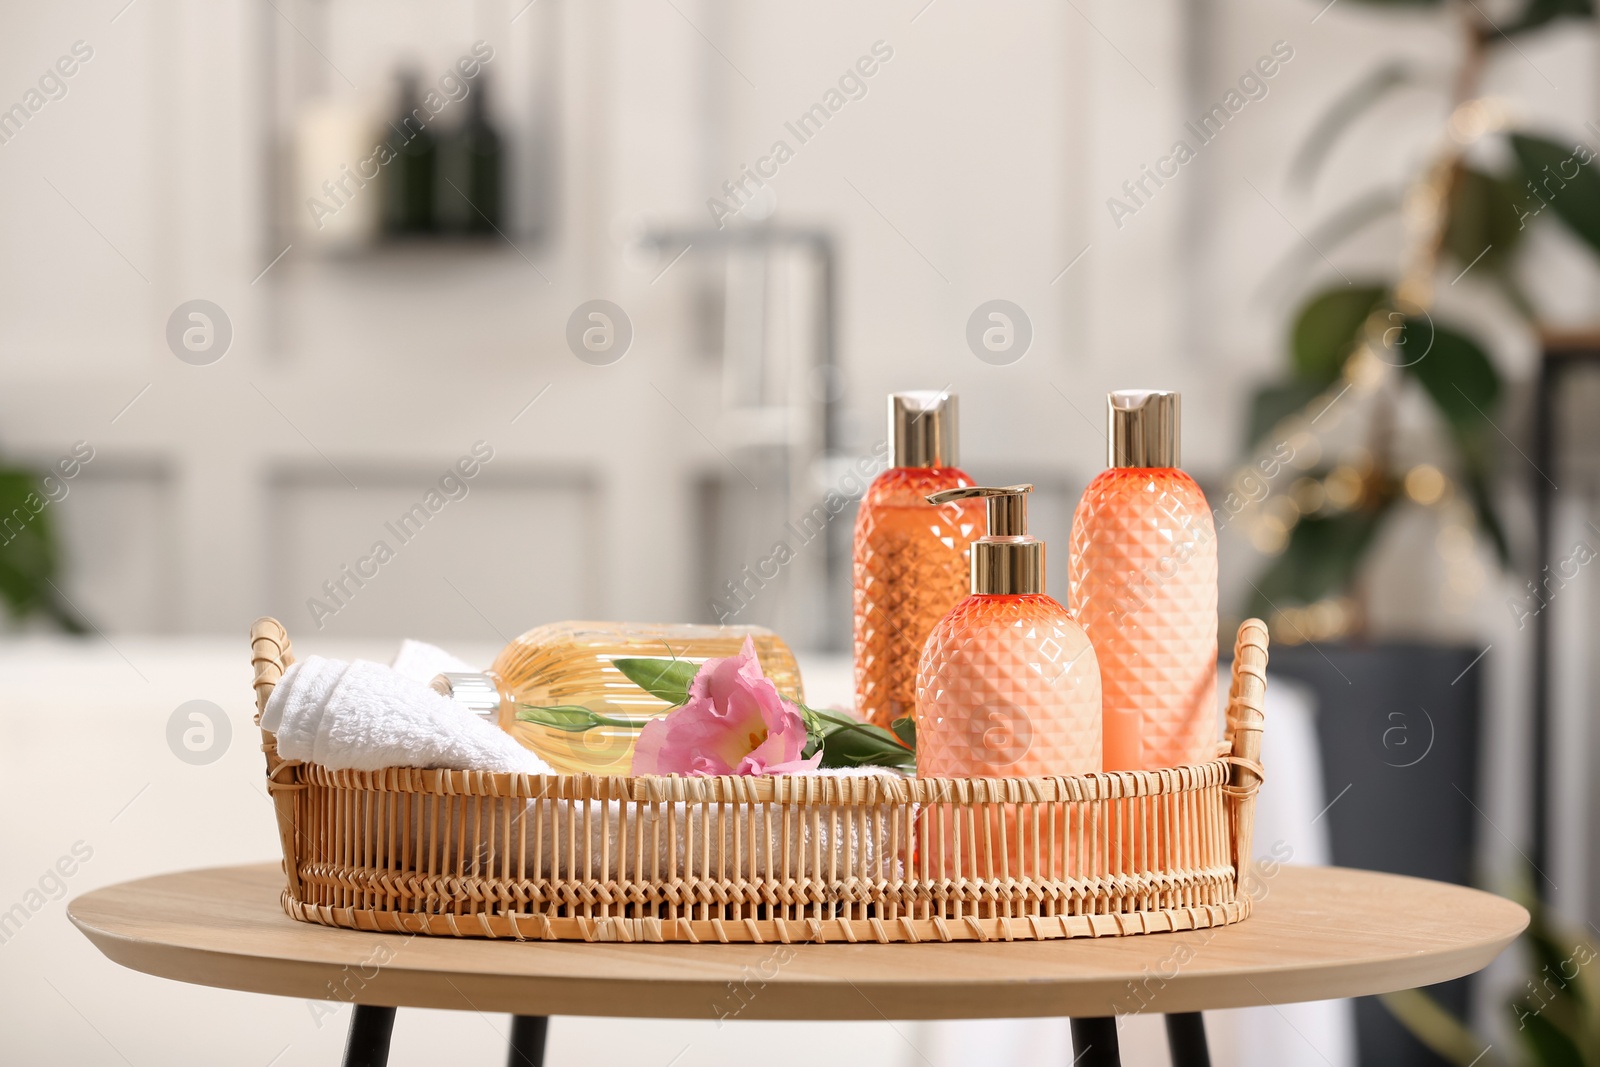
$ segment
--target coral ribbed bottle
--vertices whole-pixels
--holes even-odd
[[[971,478],[956,466],[957,397],[949,393],[909,392],[889,396],[890,468],[879,474],[867,491],[858,512],[854,532],[853,563],[854,657],[857,713],[884,728],[915,712],[917,664],[926,638],[940,618],[968,594],[969,544],[982,530],[982,503],[964,500],[939,506],[928,503],[927,496],[942,490],[973,485]]]
[[[1217,566],[1215,530],[1209,506],[1195,481],[1178,467],[1179,396],[1169,392],[1121,391],[1109,394],[1110,466],[1085,491],[1074,516],[1069,565],[1069,606],[1092,640],[1100,665],[1104,707],[1104,755],[1106,770],[1157,769],[1211,760],[1216,748]]]
[[[971,593],[936,625],[923,650],[917,678],[917,774],[923,778],[1024,777],[1098,772],[1101,762],[1100,672],[1088,637],[1061,604],[1044,593],[1044,544],[1026,534],[1026,495],[1031,485],[993,489],[977,487],[947,491],[934,499],[976,494],[987,498],[989,533],[972,544]],[[925,804],[916,823],[916,861],[925,873],[935,869],[947,877],[1007,878],[1062,877],[1070,871],[1083,875],[1069,820],[1038,822],[1036,809],[1007,804],[980,804],[959,812],[953,804]]]

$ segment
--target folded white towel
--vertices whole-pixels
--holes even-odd
[[[280,757],[312,762],[334,769],[377,770],[391,766],[537,774],[553,773],[551,767],[498,728],[430,689],[425,682],[408,678],[381,664],[365,661],[350,663],[313,656],[292,665],[275,687],[262,714],[261,727],[275,734]]]
[[[405,638],[390,665],[392,669],[408,678],[427,684],[439,674],[449,672],[472,673],[480,669],[469,664],[443,649],[431,644]]]

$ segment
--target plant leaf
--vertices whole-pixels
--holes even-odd
[[[1508,36],[1532,30],[1558,18],[1566,17],[1581,18],[1593,18],[1594,12],[1591,0],[1530,0],[1521,15],[1500,30]]]
[[[1307,134],[1296,151],[1288,171],[1289,184],[1305,189],[1311,186],[1319,170],[1344,132],[1366,111],[1395,89],[1418,80],[1417,72],[1405,61],[1396,59],[1383,64],[1365,74],[1337,97]]]
[[[682,660],[659,658],[621,658],[611,661],[613,665],[631,681],[650,694],[675,705],[687,702],[690,685],[699,668],[697,664]]]
[[[1369,316],[1388,295],[1386,286],[1368,285],[1357,287],[1339,287],[1325,291],[1305,303],[1297,314],[1291,337],[1293,367],[1298,378],[1315,383],[1319,391],[1337,379]]]
[[[1452,191],[1444,241],[1444,247],[1464,271],[1468,269],[1500,271],[1521,239],[1524,228],[1519,220],[1526,209],[1513,182],[1470,167],[1464,167],[1457,175]]]
[[[1579,1046],[1573,1037],[1563,1031],[1544,1013],[1537,1010],[1535,1005],[1516,1003],[1512,1005],[1513,1016],[1518,1024],[1518,1033],[1529,1052],[1532,1061],[1543,1067],[1588,1067]]]
[[[1406,319],[1402,340],[1410,361],[1405,370],[1420,382],[1442,416],[1459,450],[1464,485],[1482,526],[1503,563],[1510,560],[1509,545],[1489,488],[1494,430],[1492,419],[1502,388],[1500,376],[1489,357],[1473,339],[1455,330],[1415,317]]]
[[[58,541],[53,516],[37,477],[31,471],[0,468],[0,520],[6,520],[8,525],[0,526],[0,596],[13,618],[25,618],[36,613],[45,615],[68,633],[81,634],[88,632],[90,626],[59,596],[52,583],[59,571]]]
[[[810,758],[818,750],[823,747],[825,736],[824,724],[818,712],[803,704],[793,704],[801,714],[807,728],[807,742],[802,752],[802,758]]]
[[[1350,511],[1330,516],[1309,516],[1301,519],[1290,534],[1288,543],[1283,552],[1256,582],[1251,612],[1267,619],[1276,609],[1307,604],[1350,589],[1359,565],[1390,505],[1386,503],[1372,509]]]
[[[1531,300],[1518,280],[1511,271],[1503,269],[1493,276],[1494,282],[1505,299],[1530,327],[1536,327],[1539,321],[1539,315]]]
[[[1247,448],[1251,448],[1270,435],[1282,420],[1302,410],[1324,392],[1324,388],[1315,382],[1296,378],[1283,383],[1258,387],[1250,401]]]
[[[916,747],[916,723],[914,717],[908,717],[897,718],[892,722],[890,728],[894,735],[908,748],[915,751]]]
[[[519,705],[516,716],[519,721],[531,722],[564,732],[581,733],[604,723],[604,718],[585,707],[577,705],[547,706]]]
[[[1405,320],[1403,340],[1408,361],[1405,369],[1422,384],[1460,441],[1474,440],[1482,429],[1487,428],[1501,389],[1501,379],[1492,362],[1480,346],[1464,334],[1424,319],[1410,317]]]
[[[1576,146],[1568,148],[1557,142],[1526,134],[1512,134],[1510,140],[1524,177],[1533,186],[1529,194],[1539,199],[1529,201],[1529,210],[1542,213],[1546,205],[1581,239],[1595,252],[1600,253],[1600,172],[1593,164],[1580,162],[1576,155]],[[1520,218],[1519,226],[1530,220]]]
[[[1464,469],[1463,478],[1468,496],[1474,508],[1479,524],[1494,546],[1498,560],[1504,567],[1512,563],[1509,541],[1490,491],[1485,463],[1481,464],[1467,458]]]
[[[813,709],[824,725],[823,758],[820,765],[829,768],[848,768],[868,765],[910,770],[915,769],[915,753],[904,745],[895,735],[877,726],[860,722],[850,717],[822,709]]]
[[[1385,1008],[1414,1036],[1436,1054],[1461,1067],[1477,1064],[1481,1067],[1491,1067],[1505,1062],[1495,1057],[1485,1055],[1485,1043],[1462,1021],[1454,1016],[1435,999],[1420,988],[1384,994],[1378,998]]]

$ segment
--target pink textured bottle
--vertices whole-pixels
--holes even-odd
[[[974,484],[957,465],[957,396],[948,392],[893,393],[889,398],[890,468],[878,475],[865,494],[856,518],[853,549],[853,616],[856,707],[861,718],[883,727],[915,713],[917,666],[924,642],[938,620],[968,593],[969,543],[982,529],[982,505],[976,501],[954,501],[939,507],[927,502],[930,493]]]
[[[1105,770],[1157,769],[1210,760],[1216,749],[1217,563],[1215,532],[1211,511],[1197,483],[1179,468],[1179,396],[1176,392],[1114,391],[1108,397],[1110,467],[1088,486],[1075,512],[1069,559],[1069,605],[1093,643],[1100,667],[1104,707]]]
[[[1088,773],[1101,770],[1101,684],[1094,648],[1065,607],[1044,593],[1044,544],[1026,534],[1026,494],[1033,486],[1023,485],[997,489],[978,487],[949,490],[928,497],[934,503],[974,497],[987,497],[989,534],[972,543],[971,594],[933,628],[922,653],[917,678],[917,772],[920,777],[1015,777]]]

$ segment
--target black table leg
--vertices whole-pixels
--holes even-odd
[[[1198,1012],[1170,1014],[1165,1016],[1168,1043],[1172,1067],[1211,1067],[1203,1016]]]
[[[1074,1056],[1071,1067],[1121,1067],[1116,1021],[1114,1017],[1099,1017],[1095,1018],[1074,1018],[1070,1021]]]
[[[545,1016],[513,1015],[508,1067],[543,1067],[549,1019]]]
[[[345,1067],[387,1067],[396,1007],[358,1005],[354,1007],[343,1063]]]

